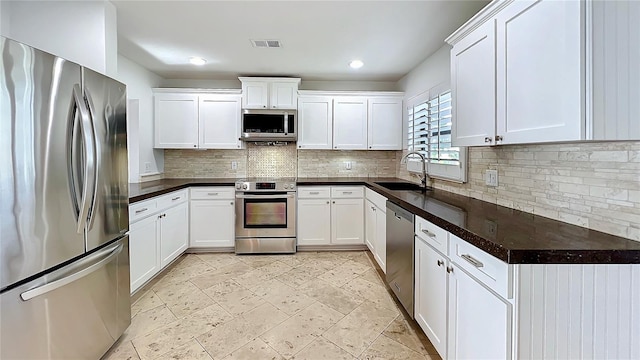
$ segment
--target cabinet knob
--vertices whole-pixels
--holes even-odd
[[[453,267],[451,266],[450,266],[446,267],[447,274],[448,273],[453,273]]]
[[[492,141],[493,140],[489,137],[485,137],[484,139],[485,143],[491,143]]]
[[[373,146],[369,146],[369,149],[373,148],[371,147]]]
[[[444,263],[445,262],[441,260],[437,260],[437,264],[438,266],[442,266]]]
[[[266,105],[264,105],[263,108],[266,108]]]
[[[335,204],[335,201],[332,201],[333,204]]]
[[[275,104],[273,107],[272,105],[272,108],[276,108]]]
[[[298,148],[301,148],[303,146],[299,145]]]
[[[326,204],[330,204],[329,200],[328,202],[327,200]]]
[[[333,147],[337,149],[337,146],[335,146]]]
[[[193,147],[196,148],[198,146],[194,144]]]
[[[230,205],[233,205],[235,203],[232,201],[231,200]]]

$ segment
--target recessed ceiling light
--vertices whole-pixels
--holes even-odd
[[[354,60],[350,62],[349,66],[354,69],[358,69],[362,67],[365,64],[362,61],[358,60]]]
[[[207,61],[203,58],[199,57],[191,57],[189,60],[191,64],[196,65],[204,65],[206,62]]]

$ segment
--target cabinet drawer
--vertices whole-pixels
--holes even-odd
[[[136,221],[144,218],[152,214],[157,211],[157,203],[156,198],[152,198],[152,199],[139,202],[129,205],[129,220],[131,224]]]
[[[191,188],[191,200],[202,200],[225,199],[235,199],[235,189],[232,187],[200,187],[196,188]]]
[[[368,188],[365,188],[365,195],[366,199],[370,201],[381,210],[386,213],[386,204],[387,198],[382,195],[381,195],[375,191]]]
[[[160,211],[164,210],[172,206],[179,204],[188,200],[188,189],[182,189],[184,190],[175,191],[157,198],[157,206]]]
[[[357,187],[331,187],[331,198],[364,198],[364,191],[363,187],[359,186]]]
[[[331,194],[330,187],[298,187],[298,198],[329,198]]]
[[[445,230],[418,216],[415,216],[415,233],[418,237],[426,242],[432,246],[443,254],[447,254],[448,245],[449,237],[449,233]]]
[[[512,298],[513,267],[497,258],[472,245],[450,233],[449,248],[449,256],[451,260],[488,287],[506,299]]]

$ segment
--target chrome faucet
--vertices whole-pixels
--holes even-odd
[[[426,172],[426,159],[424,155],[417,151],[410,151],[406,155],[405,154],[401,160],[401,164],[406,162],[406,161],[409,156],[414,154],[419,156],[421,159],[422,164],[422,168],[421,185],[424,192],[427,188],[427,186],[428,176]]]

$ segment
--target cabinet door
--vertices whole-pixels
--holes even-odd
[[[152,216],[131,224],[129,235],[130,239],[129,243],[130,251],[130,270],[131,292],[132,293],[143,285],[147,281],[153,277],[160,269],[159,256],[158,216]]]
[[[374,255],[376,260],[384,273],[386,274],[386,212],[376,206],[376,227],[375,244],[374,246],[376,250]]]
[[[300,96],[298,103],[298,148],[303,149],[332,149],[333,116],[332,111],[332,97]]]
[[[541,1],[514,1],[496,15],[497,32],[497,75],[497,135],[503,137],[502,144],[508,144],[576,140],[581,140],[584,135],[582,95],[582,74],[584,70],[581,58],[581,5],[585,2],[573,1],[539,0]]]
[[[418,237],[415,238],[415,319],[443,359],[447,358],[446,350],[447,342],[447,277],[446,266],[449,266],[448,260],[425,242]]]
[[[328,245],[331,241],[331,207],[329,199],[299,199],[297,203],[298,207],[298,218],[297,231],[298,245]]]
[[[511,348],[512,318],[511,305],[496,295],[455,265],[449,265],[453,270],[449,275],[448,350],[447,358],[452,359],[511,359]]]
[[[281,82],[275,81],[270,84],[270,108],[275,109],[297,109],[297,98],[298,84],[294,82]]]
[[[352,199],[336,199],[332,200],[331,213],[331,225],[332,234],[331,243],[338,245],[347,245],[364,244],[364,199],[350,198]]]
[[[190,207],[190,230],[189,234],[190,242],[190,247],[194,248],[233,247],[235,239],[235,208],[233,200],[196,200],[191,202]]]
[[[333,145],[334,149],[356,149],[363,150],[367,148],[367,102],[366,98],[360,97],[339,97],[334,99],[333,112],[334,125],[333,134]]]
[[[402,150],[403,111],[402,110],[402,98],[370,98],[368,101],[368,149],[373,150]]]
[[[198,96],[193,94],[156,94],[154,97],[154,118],[155,148],[197,148],[198,144]]]
[[[240,137],[241,131],[241,96],[237,95],[201,95],[199,99],[199,148],[206,149],[237,149],[241,147]]]
[[[163,268],[176,258],[182,254],[188,248],[189,228],[188,203],[184,202],[161,213],[160,224],[160,258],[161,268]]]
[[[454,45],[451,51],[452,114],[452,141],[454,146],[490,145],[494,144],[496,118],[495,57],[495,26],[493,21],[489,21],[472,32],[459,42]]]
[[[376,211],[376,207],[371,201],[367,200],[365,202],[365,242],[369,250],[375,257],[376,251],[377,222]]]
[[[265,81],[242,81],[242,108],[247,109],[262,109],[267,108],[268,104],[268,97],[269,83]]]

